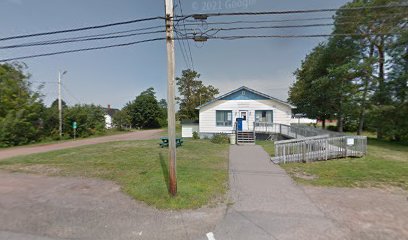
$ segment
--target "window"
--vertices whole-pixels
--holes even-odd
[[[232,111],[230,110],[217,110],[216,113],[216,126],[232,126]]]
[[[256,110],[255,113],[255,118],[256,122],[269,123],[273,123],[273,111],[271,110]]]

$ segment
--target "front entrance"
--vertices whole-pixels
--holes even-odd
[[[244,111],[240,110],[239,113],[239,117],[242,118],[242,129],[243,131],[247,131],[248,129],[248,111]]]

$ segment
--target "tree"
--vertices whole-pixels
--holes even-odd
[[[325,121],[334,117],[334,106],[335,104],[332,92],[333,86],[327,76],[328,72],[328,67],[327,62],[324,61],[327,44],[321,43],[310,53],[302,63],[300,68],[295,72],[296,82],[290,87],[288,100],[297,107],[297,111],[304,113],[311,118],[316,118],[322,120],[323,124],[323,128],[325,128]]]
[[[52,102],[52,103],[50,107],[45,109],[43,117],[43,131],[45,136],[48,136],[54,138],[55,140],[59,139],[59,116],[58,103],[58,99],[57,99]],[[62,99],[62,111],[63,117],[64,119],[66,109],[68,108],[67,104]]]
[[[200,105],[212,100],[219,93],[218,89],[211,85],[206,86],[199,80],[200,76],[197,72],[189,69],[182,71],[182,76],[176,78],[178,89],[180,96],[178,99],[180,105],[180,109],[178,115],[180,119],[198,119],[198,110],[195,109]]]
[[[125,111],[129,114],[131,121],[133,127],[142,128],[156,128],[160,127],[160,121],[163,117],[163,111],[160,106],[155,96],[154,88],[151,87],[141,93],[134,101],[130,102],[124,107]]]
[[[37,141],[42,137],[42,116],[45,107],[42,102],[40,92],[32,91],[29,81],[29,75],[24,73],[24,66],[17,64],[2,64],[0,67],[0,147],[20,145],[26,144]]]
[[[360,59],[362,73],[361,77],[358,82],[359,88],[362,94],[358,94],[360,99],[358,105],[356,106],[359,110],[358,117],[358,134],[361,134],[365,121],[366,112],[372,109],[376,111],[381,111],[382,107],[387,112],[392,104],[392,95],[389,90],[391,78],[387,77],[387,69],[391,67],[392,61],[386,61],[387,52],[391,50],[396,39],[394,34],[404,29],[404,24],[406,27],[406,15],[403,14],[404,8],[386,8],[378,10],[366,8],[368,9],[356,11],[337,11],[335,19],[335,28],[334,33],[338,34],[347,33],[356,34],[356,36],[342,37],[352,40],[359,45]],[[399,4],[404,1],[396,0],[354,0],[341,8],[368,7],[373,7],[381,5],[391,5]],[[379,120],[375,127],[379,138],[382,138],[385,133],[384,125]],[[353,19],[353,21],[348,21],[343,19]],[[378,117],[382,115],[374,114]]]
[[[73,122],[77,122],[77,126],[76,133],[78,137],[87,137],[92,135],[104,133],[105,131],[105,115],[104,111],[101,106],[96,106],[92,104],[84,104],[82,105],[78,104],[74,106],[69,107],[65,110],[63,126],[64,132],[63,130],[64,136],[68,136],[73,137],[74,133],[72,126]]]
[[[114,114],[113,119],[113,124],[117,129],[121,130],[132,127],[130,114],[127,111],[125,108]]]

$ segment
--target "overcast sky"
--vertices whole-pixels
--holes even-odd
[[[59,70],[68,72],[63,79],[65,86],[63,97],[68,104],[83,103],[92,103],[104,106],[110,104],[116,108],[122,108],[124,104],[149,87],[154,87],[158,98],[166,98],[166,50],[164,41],[160,41],[125,47],[22,60],[26,63],[35,87],[42,81],[47,82],[43,90],[45,103],[50,104],[57,96],[57,85],[53,82],[57,80]],[[310,50],[326,38],[297,38],[295,39],[252,39],[228,41],[224,40],[211,40],[204,44],[190,43],[195,70],[199,72],[204,83],[211,84],[220,89],[220,94],[244,85],[286,101],[288,88],[294,81],[293,73]],[[155,16],[164,16],[164,0],[137,1],[133,0],[0,0],[0,37],[88,26]],[[181,0],[184,14],[206,12],[273,11],[341,7],[347,0]],[[88,47],[92,47],[148,39],[153,36],[135,36],[128,38],[82,43],[72,43],[55,46],[24,48],[13,50],[0,50],[0,59],[50,52]],[[1,46],[19,43],[118,31],[161,25],[163,20],[155,21],[90,31],[19,40],[1,42]],[[299,34],[330,33],[331,27],[316,27],[305,29],[273,29],[258,31],[242,31],[234,34],[267,34]],[[213,18],[208,21],[265,20],[324,17],[331,16],[331,12],[310,14],[257,17],[239,17]],[[182,70],[186,68],[178,43],[176,43],[176,76],[180,75]],[[272,25],[285,25],[319,23],[332,23],[331,19],[312,22],[301,21],[297,22],[258,24],[263,26]],[[219,33],[219,35],[233,35],[233,32]],[[163,37],[163,32],[152,37]]]

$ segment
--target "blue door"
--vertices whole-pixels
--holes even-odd
[[[238,131],[242,131],[243,127],[243,119],[242,118],[238,118],[236,119],[237,123],[237,127]]]

